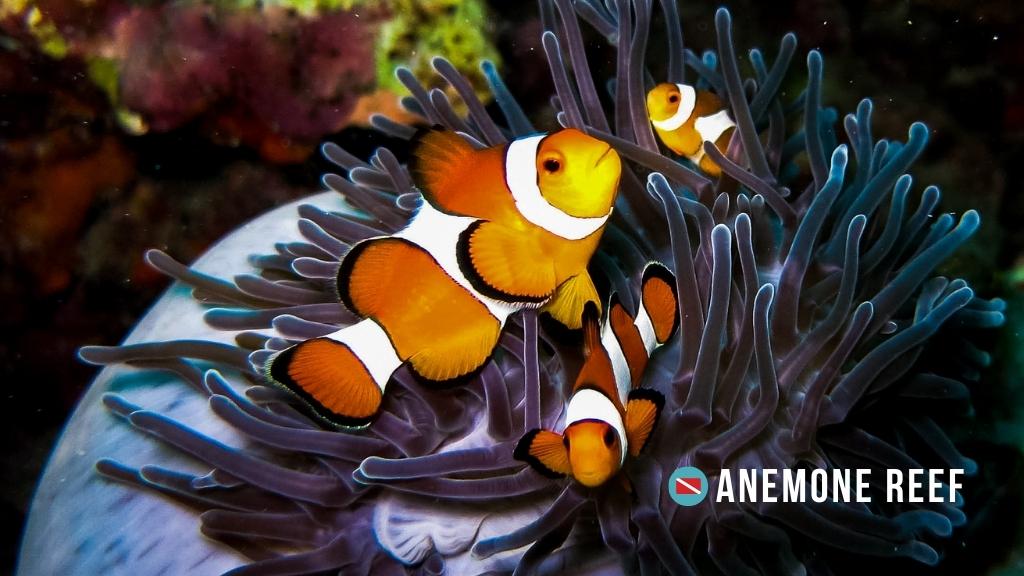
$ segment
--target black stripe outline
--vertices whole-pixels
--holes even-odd
[[[381,236],[362,240],[354,244],[346,254],[342,258],[336,277],[336,292],[339,300],[345,308],[360,317],[366,317],[355,306],[351,298],[348,287],[348,280],[352,275],[352,270],[360,256],[373,242],[381,240],[390,239],[390,236]]]
[[[519,441],[513,451],[513,457],[517,460],[525,462],[540,474],[549,478],[566,478],[565,474],[559,473],[552,470],[545,465],[537,458],[530,454],[530,449],[533,441],[543,429],[537,428],[526,433]]]
[[[665,400],[664,395],[660,392],[651,388],[638,388],[631,390],[627,398],[627,411],[628,409],[628,402],[632,400],[647,400],[653,402],[656,407],[656,412],[652,429],[645,440],[643,445],[637,451],[638,453],[642,452],[649,442],[654,433],[662,410],[664,406]]]
[[[288,375],[288,368],[295,353],[300,346],[315,340],[330,340],[323,337],[308,340],[288,348],[271,357],[264,372],[268,381],[296,396],[306,408],[305,412],[319,421],[335,428],[356,429],[362,429],[370,425],[379,413],[383,402],[383,396],[381,404],[375,412],[367,417],[357,418],[337,413],[327,408],[306,391]],[[332,344],[344,347],[358,361],[369,376],[368,371],[360,358],[345,344],[331,340]]]
[[[473,288],[482,295],[495,300],[511,304],[541,304],[550,299],[551,295],[537,296],[517,295],[505,292],[488,283],[473,265],[470,250],[470,242],[473,234],[480,226],[490,222],[482,220],[477,220],[470,224],[459,236],[456,246],[456,259],[460,270]]]
[[[676,281],[676,276],[662,263],[655,261],[651,261],[645,266],[642,275],[640,301],[640,305],[643,306],[643,293],[644,287],[649,279],[654,278],[658,278],[664,281],[669,286],[672,291],[676,305],[676,311],[673,317],[673,324],[668,336],[662,344],[672,338],[678,330],[680,323],[680,314],[681,306]]]

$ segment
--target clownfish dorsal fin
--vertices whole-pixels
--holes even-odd
[[[652,262],[645,267],[642,277],[641,301],[652,326],[657,344],[663,344],[673,336],[679,325],[679,303],[675,276],[663,264]]]
[[[615,370],[608,352],[602,341],[601,330],[601,317],[596,304],[589,302],[585,305],[581,321],[584,335],[583,339],[585,360],[581,368],[574,385],[574,391],[578,391],[583,388],[594,388],[609,399],[616,408],[621,411],[622,407],[618,394]]]
[[[646,444],[655,425],[664,403],[664,398],[661,393],[649,388],[640,388],[630,391],[626,408],[625,427],[630,455],[634,457],[638,456]]]
[[[540,473],[548,477],[557,478],[571,474],[571,469],[568,451],[563,441],[563,435],[544,429],[533,429],[522,437],[515,448],[513,454],[515,459],[526,462]]]
[[[451,194],[451,190],[458,188],[457,184],[464,180],[473,168],[475,150],[466,140],[454,132],[436,125],[430,129],[421,129],[411,138],[413,153],[409,163],[410,174],[426,200],[436,207],[445,208],[442,198]]]
[[[587,302],[584,307],[581,321],[584,334],[584,349],[585,357],[589,358],[592,355],[601,347],[600,311],[594,302]]]

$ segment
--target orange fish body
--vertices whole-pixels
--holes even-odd
[[[705,154],[703,148],[704,142],[712,142],[718,150],[724,153],[736,125],[722,101],[713,93],[706,91],[697,91],[694,87],[683,84],[662,83],[650,90],[647,96],[648,114],[655,132],[663,143],[676,154],[686,157],[709,176],[718,177],[722,169]]]
[[[638,387],[651,353],[673,336],[678,326],[678,305],[674,276],[660,264],[652,263],[644,271],[640,307],[634,319],[616,299],[609,307],[607,320],[601,328],[596,307],[588,307],[583,323],[586,342],[587,358],[578,376],[566,409],[565,428],[561,434],[549,430],[537,429],[530,431],[519,441],[514,452],[516,458],[527,462],[541,473],[554,477],[568,475],[587,487],[600,486],[620,471],[627,455],[638,456],[654,428],[664,399],[658,391]]]
[[[598,294],[585,268],[597,246],[615,200],[620,169],[619,157],[608,145],[574,130],[522,138],[502,146],[477,151],[455,133],[434,129],[420,136],[411,169],[425,200],[407,227],[391,236],[368,239],[353,246],[340,265],[337,284],[341,303],[364,319],[332,334],[300,343],[271,358],[267,371],[270,379],[296,393],[322,419],[336,426],[357,427],[368,425],[379,410],[386,384],[393,372],[406,362],[417,375],[429,381],[449,381],[471,375],[489,359],[509,315],[526,308],[539,308],[571,328],[578,328],[584,305],[598,302]]]

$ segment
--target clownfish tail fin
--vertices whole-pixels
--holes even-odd
[[[625,427],[628,440],[629,452],[631,456],[638,456],[646,445],[657,422],[660,412],[664,405],[664,396],[658,391],[647,388],[636,388],[629,393],[626,409]]]
[[[527,463],[538,472],[547,477],[557,478],[571,474],[568,451],[564,443],[562,435],[548,430],[540,429],[533,429],[525,434],[516,445],[513,454],[514,458]]]
[[[643,271],[641,289],[641,313],[638,313],[638,322],[643,314],[652,328],[654,339],[658,345],[664,344],[673,336],[678,329],[680,320],[679,310],[680,306],[674,274],[663,264],[656,262],[650,262]]]
[[[363,428],[370,424],[380,409],[383,393],[363,363],[347,345],[326,337],[320,337],[301,342],[271,357],[266,366],[266,376],[272,382],[292,392],[312,411],[313,415],[322,421],[339,428]]]

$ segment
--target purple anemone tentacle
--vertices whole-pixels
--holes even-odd
[[[501,536],[479,541],[474,546],[472,552],[477,558],[485,558],[497,553],[515,549],[538,540],[553,527],[559,526],[568,519],[572,518],[587,501],[576,487],[570,485],[565,488],[548,510],[533,522],[512,533]]]
[[[449,451],[423,456],[399,459],[392,459],[370,456],[366,457],[359,466],[359,471],[362,477],[378,481],[404,480],[423,477],[485,472],[489,472],[514,467],[520,467],[520,463],[512,459],[513,442],[507,442],[484,448],[478,448]]]
[[[410,494],[467,502],[485,502],[495,498],[507,498],[532,494],[550,488],[550,484],[531,469],[525,468],[511,475],[475,479],[425,478],[397,481],[385,481],[367,477],[358,470],[352,475],[359,483],[370,485],[386,485],[389,489]]]
[[[725,224],[719,224],[714,228],[712,238],[714,259],[710,301],[706,323],[700,340],[701,345],[697,355],[693,379],[685,402],[678,415],[681,425],[685,428],[700,427],[711,423],[712,407],[719,370],[722,340],[726,322],[726,312],[728,308],[730,292],[726,285],[732,278],[731,232]]]

